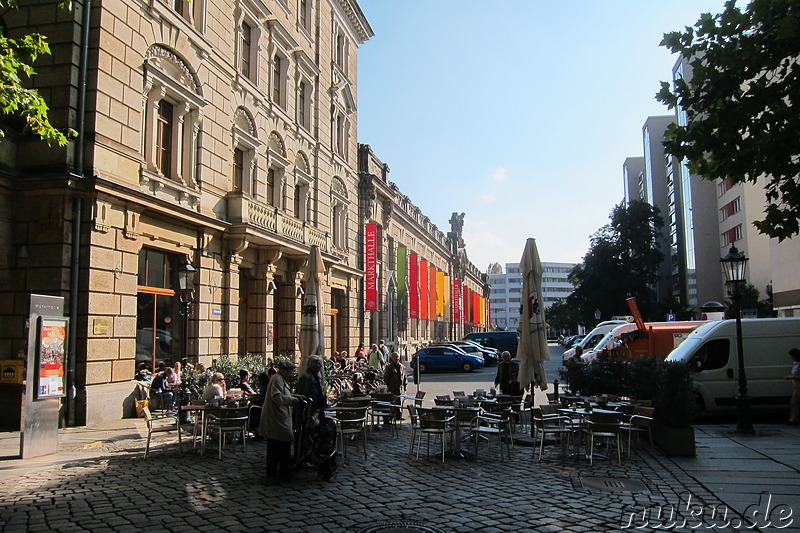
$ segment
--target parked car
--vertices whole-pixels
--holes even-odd
[[[516,354],[519,339],[517,331],[492,331],[488,332],[475,332],[467,334],[463,340],[476,342],[486,347],[494,348],[499,352],[508,351],[512,354],[512,358]]]
[[[484,367],[484,360],[482,357],[467,353],[455,346],[441,345],[443,346],[431,346],[420,349],[412,356],[411,368],[416,370],[416,365],[419,364],[419,372],[424,373],[430,371],[453,370],[461,370],[467,372]]]
[[[565,339],[563,346],[566,348],[570,348],[574,345],[582,340],[585,336],[580,334],[578,335],[574,335]]]
[[[465,341],[454,341],[447,343],[455,346],[468,353],[482,356],[486,365],[487,366],[497,364],[499,360],[499,353],[497,349],[492,348],[480,345],[479,343],[471,341]]]

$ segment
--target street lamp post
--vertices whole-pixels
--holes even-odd
[[[179,292],[179,298],[182,305],[180,311],[182,318],[182,327],[181,359],[184,366],[188,361],[188,342],[189,330],[188,326],[189,316],[191,312],[191,305],[194,299],[194,286],[196,274],[196,269],[191,262],[188,255],[187,255],[184,261],[178,265],[177,269]]]
[[[735,313],[738,360],[738,382],[737,409],[737,433],[754,434],[751,412],[751,400],[748,394],[744,360],[741,321],[741,299],[742,291],[745,281],[745,276],[748,258],[735,247],[731,246],[729,252],[725,257],[720,259],[726,279],[726,285],[734,306]]]

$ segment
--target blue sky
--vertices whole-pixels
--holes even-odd
[[[661,80],[669,80],[676,58],[659,44],[664,33],[694,24],[702,12],[721,12],[724,0],[492,0],[358,0],[376,35],[359,48],[358,109],[358,142],[370,144],[375,154],[391,168],[390,179],[443,231],[448,232],[451,212],[466,212],[464,230],[468,258],[484,272],[490,262],[519,262],[527,237],[535,237],[542,261],[579,262],[588,249],[590,235],[607,223],[610,212],[623,198],[622,165],[626,157],[643,155],[641,128],[647,116],[672,113],[654,99]]]

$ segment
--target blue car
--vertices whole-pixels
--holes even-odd
[[[483,368],[485,363],[483,357],[468,354],[454,346],[429,346],[418,351],[413,355],[411,363],[412,369],[416,369],[416,365],[419,364],[419,372],[424,373],[430,371],[453,370],[460,370],[469,372],[477,368]]]

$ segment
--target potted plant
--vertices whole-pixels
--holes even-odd
[[[657,374],[656,388],[653,400],[655,409],[654,417],[653,434],[655,442],[667,455],[682,456],[696,456],[694,429],[690,424],[697,414],[697,408],[690,370],[688,366],[679,362],[665,362],[660,363]]]

